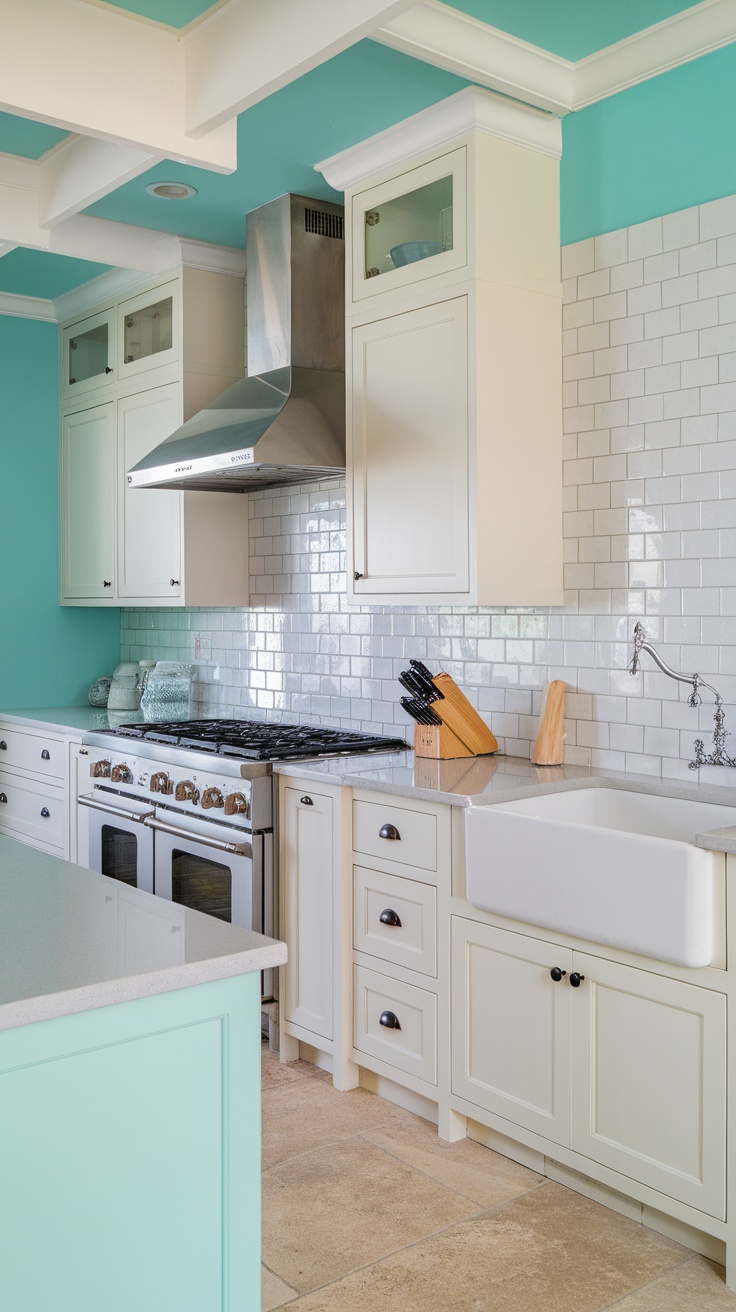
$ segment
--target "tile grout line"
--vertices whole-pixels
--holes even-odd
[[[671,1266],[643,1284],[628,1291],[611,1302],[601,1305],[596,1309],[592,1309],[591,1312],[615,1312],[616,1308],[621,1306],[625,1300],[641,1292],[654,1285],[677,1269],[694,1263],[700,1255],[689,1249],[690,1256],[672,1264]]]

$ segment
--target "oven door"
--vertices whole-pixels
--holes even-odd
[[[184,815],[158,807],[154,815],[146,818],[145,825],[154,834],[154,890],[157,895],[240,926],[262,932],[263,918],[263,869],[262,838],[241,829]]]
[[[153,835],[144,822],[154,813],[153,808],[133,799],[97,788],[92,794],[80,796],[77,803],[86,810],[88,818],[88,863],[90,869],[147,892],[153,893]]]

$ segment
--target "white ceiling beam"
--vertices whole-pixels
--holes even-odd
[[[62,142],[39,161],[39,222],[42,227],[51,227],[73,214],[77,213],[142,173],[161,158],[153,153],[88,137],[73,136]]]
[[[410,56],[452,72],[470,81],[556,115],[564,115],[572,110],[572,86],[574,65],[558,56],[516,38],[434,0],[421,0],[410,9],[387,23],[374,33],[375,40]]]
[[[577,110],[732,43],[736,38],[736,0],[704,0],[695,6],[581,60],[575,65],[573,77],[573,107]]]
[[[342,51],[410,7],[412,0],[313,0],[308,4],[301,0],[232,0],[188,32],[183,40],[186,75],[186,131],[193,137],[212,131],[231,118]]]
[[[185,131],[184,41],[176,31],[137,20],[123,10],[71,0],[2,0],[2,59],[0,63],[0,110],[49,123],[64,129],[221,172],[232,172],[237,166],[237,125],[234,119],[194,138]]]

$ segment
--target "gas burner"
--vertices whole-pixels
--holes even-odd
[[[120,736],[228,757],[259,761],[268,761],[312,757],[400,751],[407,749],[406,741],[316,726],[293,724],[270,724],[258,721],[213,720],[189,721],[126,725],[120,726],[115,732]]]

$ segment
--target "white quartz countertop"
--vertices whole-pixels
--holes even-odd
[[[38,730],[45,730],[71,737],[79,737],[86,732],[96,730],[104,730],[124,724],[138,722],[143,718],[140,712],[130,711],[109,712],[105,709],[86,705],[82,706],[41,708],[22,708],[7,710],[0,710],[0,720],[4,722],[15,721],[19,727],[24,726]]]
[[[127,886],[6,837],[0,835],[0,1030],[214,981],[283,964],[287,945]]]

